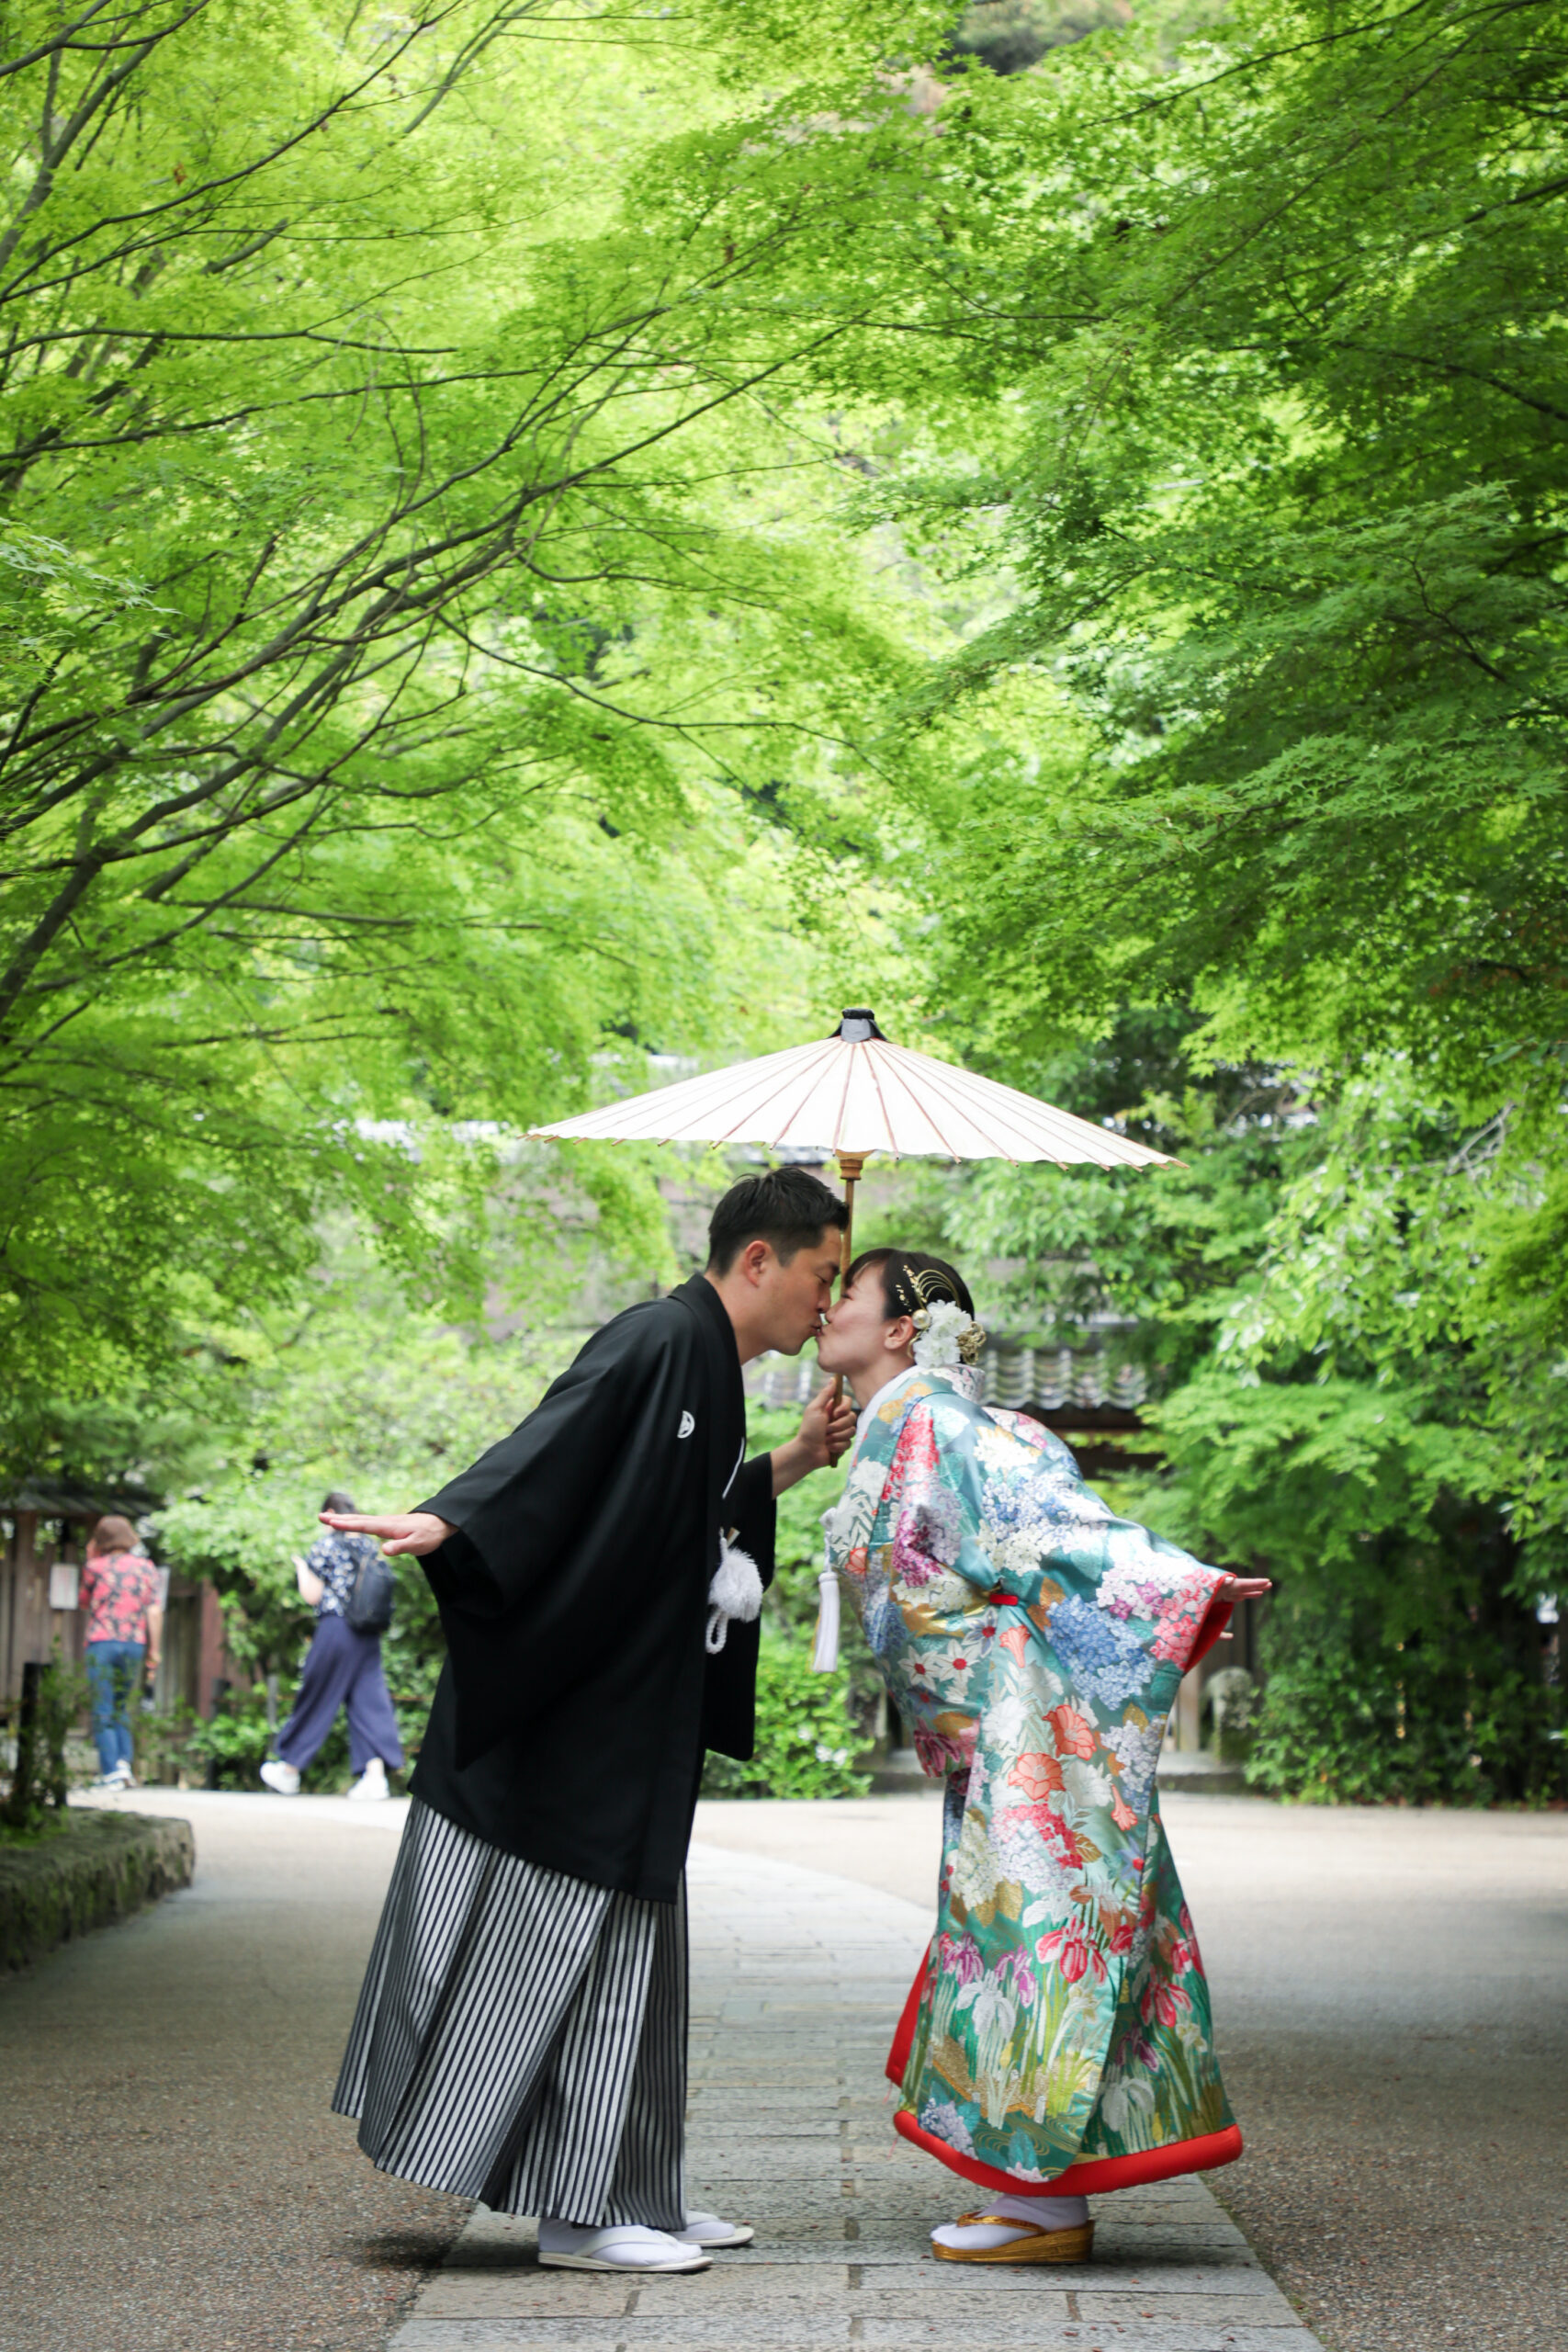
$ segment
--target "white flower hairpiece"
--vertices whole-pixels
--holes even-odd
[[[975,1363],[986,1340],[986,1331],[954,1302],[944,1300],[919,1307],[911,1317],[917,1335],[913,1348],[914,1363],[922,1369],[933,1370]]]

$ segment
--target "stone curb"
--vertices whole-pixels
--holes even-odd
[[[184,1820],[74,1808],[58,1832],[35,1847],[0,1847],[0,1971],[20,1970],[66,1941],[127,1916],[191,1881],[196,1848],[189,1824]]]

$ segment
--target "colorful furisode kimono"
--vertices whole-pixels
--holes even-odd
[[[1217,1639],[1230,1611],[1215,1599],[1220,1574],[1110,1511],[1082,1483],[1068,1448],[1032,1419],[974,1402],[975,1374],[914,1369],[886,1385],[863,1414],[846,1492],[827,1520],[829,1548],[928,1772],[947,1779],[937,1929],[894,2041],[887,2071],[901,2091],[897,2130],[965,2178],[994,2190],[1104,2191],[1228,2162],[1242,2152],[1213,2051],[1207,1988],[1190,1917],[1159,1818],[1154,1776],[1166,1720],[1182,1674]]]

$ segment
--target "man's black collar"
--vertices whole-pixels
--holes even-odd
[[[722,1336],[734,1358],[736,1368],[739,1369],[739,1347],[734,1326],[716,1289],[701,1272],[678,1286],[672,1295],[682,1298],[697,1315],[700,1320],[706,1318],[707,1327],[714,1334]]]

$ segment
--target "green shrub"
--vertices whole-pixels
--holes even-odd
[[[259,1768],[268,1752],[271,1736],[267,1723],[265,1692],[257,1689],[244,1694],[227,1694],[209,1718],[191,1718],[186,1734],[186,1751],[192,1762],[207,1764],[209,1784],[216,1787],[249,1789],[259,1785]]]
[[[149,1784],[183,1781],[214,1788],[250,1789],[258,1786],[257,1769],[267,1752],[269,1736],[262,1691],[227,1694],[210,1718],[203,1718],[183,1704],[167,1711],[145,1711],[132,1717],[136,1779]]]
[[[1330,1650],[1314,1658],[1298,1657],[1273,1671],[1264,1691],[1247,1778],[1268,1793],[1326,1802],[1487,1804],[1499,1802],[1550,1803],[1568,1792],[1562,1746],[1548,1737],[1557,1694],[1526,1671],[1509,1671],[1484,1656],[1484,1636],[1475,1635],[1475,1672],[1457,1670],[1448,1647],[1430,1657],[1415,1644],[1397,1653]]]
[[[764,1641],[772,1634],[783,1647],[810,1652],[819,1610],[818,1577],[823,1558],[822,1514],[840,1498],[845,1480],[842,1464],[838,1470],[807,1477],[779,1498],[774,1578],[765,1596],[762,1615]],[[875,1736],[885,1687],[883,1676],[846,1593],[841,1610],[840,1659],[845,1677],[852,1743],[857,1749],[869,1746]],[[788,1441],[798,1427],[798,1409],[752,1407],[748,1411],[748,1449],[755,1453]]]
[[[225,1697],[210,1718],[201,1718],[184,1706],[165,1713],[143,1715],[135,1724],[137,1778],[153,1783],[180,1778],[216,1789],[254,1790],[260,1788],[260,1766],[271,1750],[274,1736],[267,1724],[265,1693],[259,1689]],[[301,1781],[307,1793],[341,1793],[351,1782],[346,1724],[341,1713]]]
[[[746,1764],[710,1754],[705,1772],[702,1793],[714,1797],[824,1798],[864,1794],[870,1781],[853,1768],[868,1744],[852,1718],[849,1670],[842,1666],[829,1676],[812,1669],[810,1645],[798,1637],[782,1639],[764,1631],[758,1673],[756,1752]]]
[[[58,1648],[38,1676],[36,1707],[30,1720],[24,1725],[17,1709],[15,1759],[8,1791],[0,1808],[0,1818],[9,1828],[26,1834],[38,1830],[44,1823],[46,1809],[64,1810],[68,1798],[67,1740],[88,1699],[88,1686],[84,1669],[65,1662]]]

